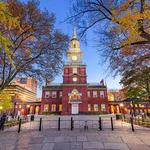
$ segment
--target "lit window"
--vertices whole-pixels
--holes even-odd
[[[19,104],[19,108],[22,108],[21,104],[20,106]]]
[[[44,112],[48,112],[49,106],[48,104],[44,104]]]
[[[62,91],[59,92],[59,96],[61,99],[62,95]]]
[[[57,92],[56,91],[52,91],[52,98],[56,98],[57,96]]]
[[[77,68],[73,68],[73,74],[77,73]]]
[[[100,97],[103,98],[104,98],[104,91],[100,91]]]
[[[97,95],[97,91],[93,91],[93,97],[95,97],[96,99]]]
[[[98,111],[98,104],[94,104],[94,111]]]
[[[87,92],[88,97],[90,97],[90,91]]]
[[[138,107],[137,103],[136,105],[135,103],[135,107]]]
[[[106,108],[105,104],[101,104],[101,109],[102,111],[106,111]]]
[[[49,98],[50,94],[49,90],[48,92],[47,90],[45,93],[45,98]]]
[[[54,112],[56,111],[56,104],[52,104],[51,111]]]
[[[59,111],[62,111],[62,104],[60,104],[59,107]]]
[[[88,111],[91,111],[91,104],[88,104]]]

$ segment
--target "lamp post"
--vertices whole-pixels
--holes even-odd
[[[14,102],[14,108],[13,117],[15,117],[16,111],[16,102]]]
[[[122,110],[124,106],[123,102],[122,104],[121,102],[119,105],[120,107],[121,117],[123,120],[123,114]]]

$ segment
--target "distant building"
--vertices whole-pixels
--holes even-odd
[[[122,89],[110,89],[112,90],[108,90],[108,94],[109,108],[109,112],[112,113],[120,113],[121,112],[120,103],[122,103],[125,97],[124,94],[124,90]]]
[[[79,39],[78,41],[75,31],[74,34],[70,42],[70,47],[68,51],[67,52],[67,61],[64,66],[63,79],[63,83],[57,84],[51,84],[47,85],[42,88],[42,112],[57,113],[55,112],[68,115],[66,114],[76,114],[95,113],[107,113],[108,111],[108,105],[107,88],[103,80],[100,82],[95,84],[93,83],[87,83],[86,65],[82,62],[82,59],[83,53],[80,48],[80,44]]]
[[[24,114],[28,113],[26,111],[26,103],[28,102],[32,102],[36,101],[37,82],[34,78],[17,78],[17,80],[11,82],[9,86],[8,87],[4,89],[4,93],[6,93],[12,97],[12,100],[14,104],[15,109],[14,110],[15,112],[13,113],[17,114],[19,113],[20,114]]]

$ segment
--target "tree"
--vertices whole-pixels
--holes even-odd
[[[89,29],[94,29],[95,33],[97,36],[98,45],[97,46],[100,52],[100,54],[106,58],[105,60],[109,62],[111,70],[114,71],[115,75],[119,73],[122,75],[122,82],[124,86],[128,86],[130,93],[140,96],[145,97],[149,97],[149,79],[148,75],[150,75],[149,63],[150,57],[150,25],[149,27],[150,21],[150,1],[146,0],[76,0],[78,1],[73,1],[72,8],[71,7],[72,13],[68,19],[77,23],[77,25],[80,30],[81,37],[85,35]],[[147,72],[144,74],[145,70]]]
[[[1,47],[0,56],[1,61],[0,66],[0,90],[2,90],[8,86],[12,80],[19,76],[30,76],[34,77],[41,82],[46,80],[51,80],[61,71],[63,63],[62,59],[64,53],[67,48],[68,37],[59,31],[55,29],[54,25],[55,23],[55,18],[54,14],[47,11],[46,10],[42,11],[38,8],[39,3],[34,0],[24,3],[18,0],[8,0],[9,8],[10,11],[13,16],[19,18],[19,25],[22,30],[10,29],[5,29],[5,26],[3,25],[0,26],[0,31],[2,31],[5,33],[3,35],[14,45],[10,45],[9,48],[11,51],[11,55],[10,57],[15,67],[13,67],[6,56],[5,50]]]
[[[150,19],[150,4],[148,0],[120,0],[122,1],[114,0],[106,0],[108,1],[100,0],[78,0],[73,2],[71,10],[73,10],[71,15],[68,19],[76,22],[80,30],[81,36],[85,34],[87,30],[94,28],[94,30],[98,34],[97,38],[99,42],[98,43],[98,49],[102,50],[102,54],[109,60],[111,68],[116,71],[120,72],[123,70],[115,66],[119,62],[126,62],[131,63],[130,59],[133,55],[133,61],[140,63],[147,62],[150,58],[149,47],[150,49],[150,25],[149,27]],[[138,59],[134,56],[138,55]]]
[[[12,109],[13,108],[13,104],[11,96],[6,93],[2,92],[0,94],[0,104],[1,110],[0,111],[3,111],[8,109]]]
[[[10,12],[8,3],[4,2],[0,2],[0,26],[3,27],[4,27],[4,29],[0,31],[0,50],[4,49],[4,53],[5,52],[8,59],[13,66],[15,64],[13,64],[10,56],[11,54],[9,53],[11,53],[9,49],[9,46],[12,46],[12,44],[10,40],[5,36],[4,37],[5,31],[5,30],[9,30],[13,28],[15,28],[19,30],[20,29],[19,24],[18,18],[13,16]]]
[[[146,0],[120,0],[122,1],[114,0],[110,0],[106,1],[100,0],[78,0],[72,3],[72,5],[73,15],[68,18],[69,19],[77,21],[79,27],[83,32],[83,34],[89,29],[93,27],[98,24],[109,23],[107,27],[105,30],[109,29],[109,32],[113,32],[120,33],[122,37],[121,39],[122,44],[120,46],[115,48],[119,49],[125,46],[131,45],[150,44],[150,29],[149,25],[150,19],[150,3]]]
[[[143,66],[142,68],[140,65],[140,69],[138,66],[136,69],[128,70],[123,73],[123,77],[121,81],[121,82],[124,86],[124,88],[125,86],[127,90],[128,89],[126,93],[126,96],[130,98],[138,98],[142,100],[150,100],[150,68]]]

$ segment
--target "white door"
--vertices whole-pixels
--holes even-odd
[[[78,104],[72,104],[72,112],[70,113],[74,114],[78,114],[79,113]]]

